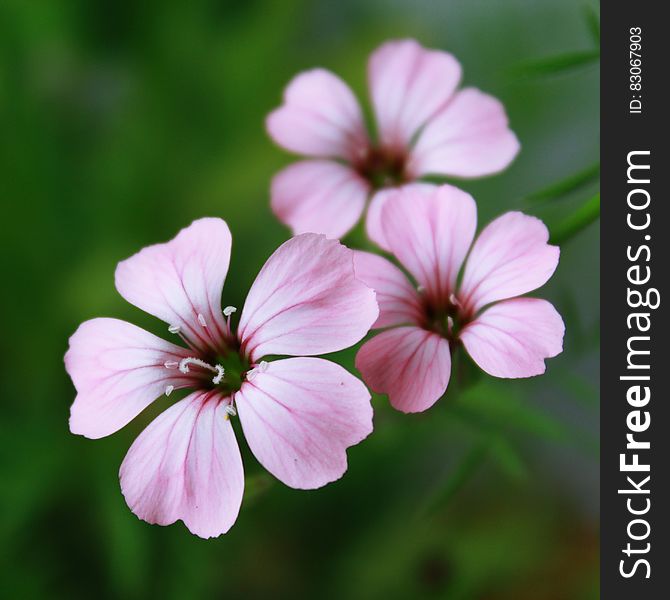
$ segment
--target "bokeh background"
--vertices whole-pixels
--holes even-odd
[[[579,0],[408,0],[135,2],[114,0],[4,1],[0,5],[0,183],[2,242],[0,368],[0,596],[8,598],[313,598],[582,599],[598,597],[598,440],[599,230],[587,201],[597,190],[599,91],[595,8]],[[341,75],[366,102],[365,67],[368,54],[387,38],[409,36],[454,53],[464,64],[464,81],[502,98],[524,149],[505,174],[461,185],[479,200],[480,225],[507,209],[520,208],[543,218],[564,244],[558,273],[540,293],[554,302],[567,321],[566,352],[549,363],[547,376],[523,381],[496,381],[484,376],[450,394],[424,415],[407,416],[394,412],[383,397],[374,398],[376,433],[349,452],[350,469],[342,480],[311,493],[288,489],[262,470],[241,440],[248,480],[242,512],[230,534],[206,542],[190,535],[181,523],[165,528],[147,525],[130,514],[119,491],[117,470],[133,438],[170,401],[164,397],[119,433],[95,442],[69,434],[66,419],[75,392],[62,367],[68,337],[82,320],[98,316],[123,317],[163,335],[165,326],[124,302],[112,286],[115,264],[145,245],[166,240],[194,219],[205,215],[225,217],[234,235],[232,262],[223,303],[240,306],[259,267],[288,233],[268,210],[270,176],[293,158],[272,145],[264,131],[264,116],[279,103],[283,85],[299,70],[321,65]],[[534,193],[568,177],[568,185],[539,196]],[[335,357],[352,368],[353,351]]]

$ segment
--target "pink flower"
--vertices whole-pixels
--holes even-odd
[[[452,55],[441,51],[425,49],[414,40],[398,40],[385,43],[371,55],[368,66],[368,80],[378,135],[374,142],[367,133],[361,109],[351,90],[340,78],[323,68],[300,73],[289,84],[284,93],[284,104],[267,116],[267,129],[274,141],[285,149],[311,158],[290,165],[275,176],[271,186],[271,204],[276,216],[296,234],[313,231],[337,238],[347,233],[361,217],[369,195],[373,193],[366,224],[369,236],[379,238],[379,216],[383,199],[378,190],[417,180],[429,174],[468,178],[494,174],[507,167],[519,151],[518,140],[509,128],[504,108],[498,100],[473,88],[457,89],[461,75],[461,66]]]
[[[354,277],[353,252],[321,235],[305,234],[287,241],[269,258],[250,289],[235,333],[230,323],[234,307],[221,308],[221,294],[230,259],[231,235],[224,220],[209,218],[196,221],[167,243],[150,246],[117,265],[116,288],[127,301],[168,323],[170,332],[181,339],[186,346],[168,342],[124,321],[102,318],[84,322],[71,338],[64,362],[78,392],[70,414],[70,431],[91,438],[105,437],[123,427],[162,394],[186,387],[193,391],[156,418],[133,443],[120,469],[121,488],[131,510],[144,521],[165,525],[182,519],[190,531],[204,538],[226,533],[238,517],[244,485],[242,461],[230,419],[238,413],[250,449],[265,468],[291,488],[315,489],[341,477],[347,468],[346,449],[364,439],[372,430],[370,395],[362,383],[337,364],[320,358],[295,357],[321,354],[346,348],[362,338],[379,313],[373,292]],[[294,356],[269,362],[262,360],[267,355]]]
[[[476,227],[476,205],[471,196],[452,186],[431,186],[413,183],[387,198],[381,217],[383,233],[392,253],[419,285],[414,286],[401,270],[385,259],[365,252],[355,252],[356,276],[376,290],[381,314],[373,328],[389,328],[364,344],[357,355],[356,365],[368,385],[376,392],[388,394],[392,405],[403,412],[420,412],[432,406],[445,392],[450,378],[451,355],[461,344],[484,371],[496,377],[514,378],[535,376],[545,371],[544,359],[556,356],[562,351],[564,324],[554,307],[544,300],[519,296],[542,286],[552,275],[558,263],[560,248],[548,244],[548,231],[539,219],[516,212],[508,212],[486,226],[472,245]],[[459,273],[465,261],[461,279]]]

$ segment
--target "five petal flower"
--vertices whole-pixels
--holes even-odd
[[[347,468],[346,449],[364,439],[372,431],[372,411],[369,392],[361,382],[337,364],[312,356],[344,349],[362,339],[379,314],[374,292],[355,277],[352,251],[320,234],[305,234],[287,241],[269,258],[251,288],[236,333],[231,326],[232,306],[221,311],[221,294],[230,259],[231,237],[225,221],[209,218],[196,221],[169,242],[151,246],[119,264],[116,273],[116,288],[128,301],[168,323],[170,332],[181,337],[185,345],[171,343],[128,323],[114,319],[93,319],[82,324],[71,338],[64,362],[78,392],[71,409],[70,430],[93,439],[109,435],[124,426],[159,396],[183,387],[194,390],[155,419],[133,443],[120,469],[121,488],[133,513],[150,523],[169,524],[181,518],[193,533],[206,538],[223,534],[235,523],[242,500],[244,479],[241,456],[229,418],[238,413],[251,450],[266,469],[290,487],[312,489],[340,478]],[[269,362],[261,360],[269,354],[290,356]]]
[[[377,125],[377,138],[374,142],[366,130],[361,109],[349,87],[334,74],[323,69],[316,69],[299,74],[286,87],[283,104],[267,117],[267,129],[273,141],[288,150],[311,158],[290,165],[276,175],[271,184],[271,203],[276,216],[296,233],[319,232],[338,239],[347,233],[363,215],[368,195],[373,194],[366,223],[370,237],[380,237],[378,217],[386,188],[405,184],[429,175],[441,175],[464,178],[479,177],[496,173],[507,167],[519,151],[518,139],[510,129],[504,108],[498,100],[474,88],[457,89],[461,76],[461,66],[450,53],[424,48],[412,39],[386,42],[371,54],[368,66],[368,82]]]
[[[439,187],[414,184],[392,193],[386,201],[380,219],[385,242],[394,256],[418,284],[415,288],[400,269],[384,258],[364,252],[356,252],[356,276],[376,290],[381,314],[373,327],[387,329],[365,343],[357,354],[356,365],[368,385],[376,392],[388,394],[392,405],[403,412],[423,411],[433,405],[445,392],[450,378],[451,354],[461,343],[476,363],[490,375],[508,378],[530,377],[545,372],[544,360],[561,353],[564,328],[563,320],[550,303],[542,299],[518,297],[543,285],[552,275],[558,263],[559,248],[548,244],[548,231],[539,219],[516,212],[506,213],[485,227],[472,245],[476,228],[476,204],[467,193],[447,184]]]

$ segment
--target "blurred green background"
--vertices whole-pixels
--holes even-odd
[[[0,596],[8,598],[313,598],[582,599],[598,597],[598,433],[599,225],[573,227],[572,217],[597,190],[597,175],[571,192],[530,199],[531,194],[593,166],[598,161],[598,73],[594,15],[578,0],[249,1],[127,2],[116,0],[4,0],[0,5],[0,197],[2,201],[2,278],[0,512]],[[206,542],[190,535],[181,523],[165,528],[145,524],[130,514],[120,493],[117,472],[128,446],[150,419],[169,403],[165,397],[119,433],[95,442],[69,434],[66,419],[75,392],[61,364],[68,337],[82,320],[98,316],[124,317],[163,335],[164,325],[124,302],[113,287],[115,263],[148,244],[166,240],[195,218],[207,215],[225,217],[234,235],[232,262],[223,303],[240,306],[261,263],[289,235],[268,210],[270,176],[293,158],[272,145],[264,131],[264,116],[279,103],[282,88],[297,71],[320,65],[340,74],[366,102],[365,67],[368,54],[386,38],[407,37],[453,52],[464,65],[464,81],[502,98],[522,144],[521,154],[507,173],[461,186],[477,197],[481,225],[508,208],[519,208],[538,215],[565,240],[558,273],[540,293],[554,302],[568,324],[564,354],[550,361],[547,376],[524,381],[496,381],[485,376],[466,389],[455,389],[424,415],[404,416],[392,410],[384,397],[374,398],[376,433],[349,452],[350,469],[342,480],[315,492],[285,488],[262,470],[241,440],[249,482],[240,518],[229,534]],[[338,357],[351,368],[353,351]]]

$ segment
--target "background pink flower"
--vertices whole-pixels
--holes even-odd
[[[347,468],[346,449],[364,439],[372,431],[372,411],[369,392],[361,382],[338,365],[324,359],[305,357],[344,349],[362,338],[379,314],[373,291],[354,277],[353,253],[337,242],[315,234],[304,234],[286,242],[269,258],[249,291],[236,333],[231,326],[232,306],[221,310],[221,294],[230,259],[231,237],[226,223],[219,219],[201,219],[179,233],[171,242],[148,247],[118,265],[115,286],[126,300],[168,323],[170,333],[179,336],[185,345],[170,343],[122,320],[100,318],[84,322],[71,338],[64,362],[78,392],[69,417],[71,432],[97,439],[119,430],[159,396],[184,387],[194,390],[155,419],[134,442],[120,468],[121,489],[131,510],[145,521],[164,525],[182,519],[190,531],[204,538],[223,534],[235,523],[242,501],[244,478],[241,456],[230,421],[239,411],[241,424],[251,450],[265,469],[293,488],[316,488],[341,477]],[[294,356],[269,362],[261,359],[269,354]]]
[[[288,150],[311,158],[290,165],[275,176],[271,186],[271,204],[276,216],[296,234],[313,231],[337,238],[347,233],[362,216],[369,194],[373,194],[366,224],[371,237],[379,237],[379,218],[383,197],[378,190],[403,184],[431,174],[467,178],[494,174],[507,167],[519,151],[518,140],[509,128],[504,108],[498,100],[474,88],[457,89],[461,75],[460,63],[450,54],[442,51],[425,49],[415,40],[388,41],[374,51],[368,62],[368,83],[377,126],[377,138],[373,141],[366,129],[361,109],[350,88],[337,76],[323,68],[300,73],[289,84],[284,93],[284,103],[267,117],[267,130],[275,142]]]
[[[514,378],[535,376],[545,371],[544,360],[561,353],[564,327],[561,317],[550,303],[541,299],[518,297],[543,285],[552,275],[558,263],[559,248],[548,244],[548,231],[539,219],[516,212],[508,212],[487,225],[472,245],[476,227],[476,203],[467,193],[448,185],[437,187],[413,183],[391,194],[384,206],[381,218],[384,239],[399,262],[416,281],[416,288],[400,269],[384,258],[364,252],[355,252],[356,275],[376,291],[381,312],[374,328],[389,328],[364,344],[358,353],[355,364],[373,391],[388,394],[392,405],[403,412],[423,411],[433,405],[445,392],[450,378],[452,354],[461,344],[484,371],[496,377]],[[459,274],[467,256],[459,286]]]

